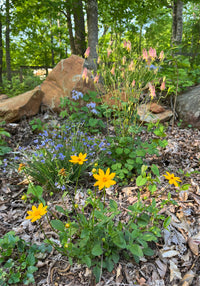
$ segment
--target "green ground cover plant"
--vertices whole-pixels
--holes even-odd
[[[0,123],[0,164],[1,166],[2,162],[1,158],[3,158],[3,156],[11,151],[11,148],[7,146],[7,142],[5,141],[5,137],[9,137],[11,136],[9,132],[5,131],[5,128],[3,127],[5,124],[5,122],[3,121],[1,122]]]
[[[31,245],[24,240],[17,236],[16,236],[14,231],[10,231],[3,236],[0,240],[0,263],[1,267],[0,270],[0,285],[4,286],[11,285],[17,285],[23,283],[23,285],[29,285],[35,283],[34,274],[38,269],[36,266],[38,260],[37,256],[40,254],[50,253],[51,249],[52,249],[50,245],[45,244],[37,245],[35,244]]]

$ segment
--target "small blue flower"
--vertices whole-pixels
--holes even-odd
[[[91,102],[86,105],[86,106],[91,109],[95,108],[96,107],[96,103],[92,102]]]
[[[72,90],[72,99],[76,100],[75,101],[79,99],[80,97],[83,98],[83,93],[81,92],[75,91],[77,90]]]
[[[99,148],[101,148],[105,145],[104,144],[102,141],[99,145]]]
[[[38,139],[35,139],[34,142],[35,143],[37,144],[38,143]]]
[[[59,159],[61,160],[65,160],[63,159],[67,156],[65,156],[61,153],[59,153]]]
[[[42,161],[41,159],[41,163],[45,163],[45,162],[44,158]]]
[[[91,112],[94,114],[98,114],[99,113],[96,109],[92,108],[94,109],[91,109]]]
[[[62,144],[58,144],[55,148],[55,150],[59,150],[58,149],[63,147],[63,145]]]

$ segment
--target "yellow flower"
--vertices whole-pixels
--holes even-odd
[[[24,194],[25,195],[22,195],[21,199],[24,200],[28,199],[26,198],[28,197]]]
[[[92,171],[92,173],[96,173],[97,169],[96,171],[96,168],[93,168]]]
[[[67,222],[65,225],[65,228],[69,228],[70,226],[69,222],[68,224]]]
[[[46,205],[45,208],[41,202],[38,207],[37,209],[35,206],[32,206],[32,211],[28,211],[26,212],[30,215],[25,218],[27,219],[31,219],[31,222],[35,222],[35,221],[40,219],[41,217],[47,213],[47,207]]]
[[[73,155],[72,157],[71,155],[71,160],[68,161],[71,162],[72,162],[72,163],[81,165],[86,161],[88,160],[86,159],[85,159],[87,155],[85,152],[85,154],[79,153],[79,155],[77,156]]]
[[[103,189],[105,186],[105,188],[109,188],[112,184],[113,185],[117,183],[113,180],[111,180],[115,177],[115,173],[110,173],[110,168],[108,168],[105,174],[103,170],[99,169],[99,174],[93,174],[93,177],[98,181],[93,185],[95,186],[99,186],[99,190]]]
[[[167,175],[163,175],[169,182],[169,184],[173,184],[177,187],[178,187],[178,183],[176,182],[181,182],[180,178],[179,177],[175,177],[173,173],[171,175],[168,171],[167,173],[166,171]]]
[[[25,166],[25,164],[21,163],[19,164],[18,173],[19,171],[20,173],[21,169],[22,171]]]
[[[63,168],[59,170],[58,174],[62,176],[66,176],[66,172],[64,171],[67,171]]]

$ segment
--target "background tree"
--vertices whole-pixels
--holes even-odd
[[[12,81],[11,69],[11,65],[10,50],[10,1],[8,0],[6,0],[6,59],[7,73],[7,77],[8,81]]]
[[[2,20],[3,22],[2,17],[3,19],[2,12],[2,6],[0,6],[0,86],[4,85],[3,84],[2,70],[3,66],[3,42],[2,27]]]
[[[95,70],[97,66],[96,67],[97,60],[97,56],[98,36],[98,5],[97,0],[88,0],[87,3],[87,16],[88,36],[88,47],[90,47],[90,52],[88,60],[90,68]]]

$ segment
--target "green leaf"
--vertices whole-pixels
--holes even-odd
[[[113,239],[113,243],[119,247],[121,248],[125,248],[126,246],[125,240],[122,232],[118,232],[114,235]]]
[[[95,127],[97,125],[98,121],[98,119],[92,118],[89,119],[89,124],[91,127]]]
[[[111,199],[110,202],[110,208],[116,210],[117,210],[118,206],[118,204],[116,203],[117,202]]]
[[[96,279],[96,283],[98,283],[100,279],[101,272],[101,268],[97,265],[93,268],[93,273]]]
[[[34,187],[33,183],[30,183],[28,187],[27,194],[32,194],[38,198],[41,198],[43,193],[43,188],[40,186],[39,185],[35,186]]]
[[[125,154],[129,154],[130,153],[130,149],[126,148],[125,147],[124,152]]]
[[[152,184],[154,185],[149,185],[149,191],[153,194],[157,189],[157,188],[156,184]]]
[[[27,269],[27,270],[29,273],[33,273],[37,271],[38,269],[38,267],[33,266],[29,266]]]
[[[33,266],[34,265],[36,261],[35,262],[35,257],[33,253],[29,253],[26,259],[27,264],[31,266]]]
[[[84,255],[82,259],[83,263],[85,263],[89,269],[91,266],[91,260],[89,256],[87,254],[85,257]]]
[[[151,248],[147,247],[148,248],[143,248],[143,251],[144,255],[150,256],[154,255],[154,252]]]
[[[51,222],[51,226],[55,229],[59,231],[64,231],[65,227],[65,225],[59,220],[52,220]]]
[[[170,225],[171,221],[171,217],[167,217],[164,221],[163,224],[164,228],[166,228]]]
[[[116,148],[116,150],[115,150],[118,155],[121,155],[123,152],[123,148],[118,148],[120,147]]]
[[[141,186],[145,185],[146,181],[147,183],[147,178],[143,178],[140,174],[140,176],[138,176],[136,180],[136,184],[137,186]]]
[[[189,189],[190,185],[191,184],[185,184],[181,186],[181,190],[185,190],[184,191]]]
[[[101,247],[100,243],[97,243],[97,245],[96,243],[92,249],[92,253],[94,256],[98,256],[102,254],[103,252],[102,248]]]
[[[143,149],[138,149],[140,150],[136,150],[136,152],[137,156],[144,157],[146,155],[146,151]]]
[[[142,239],[146,241],[157,241],[157,237],[154,235],[150,233],[145,233],[142,235]]]
[[[151,167],[152,172],[158,177],[160,176],[158,167],[157,167],[154,163]]]
[[[61,213],[66,214],[66,211],[60,206],[55,206],[56,210]]]
[[[20,282],[21,273],[19,272],[15,273],[12,273],[10,279],[9,278],[8,283],[12,285],[18,282]]]
[[[114,252],[115,253],[112,253],[111,257],[115,264],[118,263],[119,259],[119,254]]]
[[[114,267],[114,263],[112,261],[110,256],[105,262],[105,266],[110,273],[112,271]]]
[[[138,244],[134,244],[128,247],[129,251],[130,250],[132,254],[138,256],[138,257],[142,257],[143,256],[143,252],[141,248]]]

